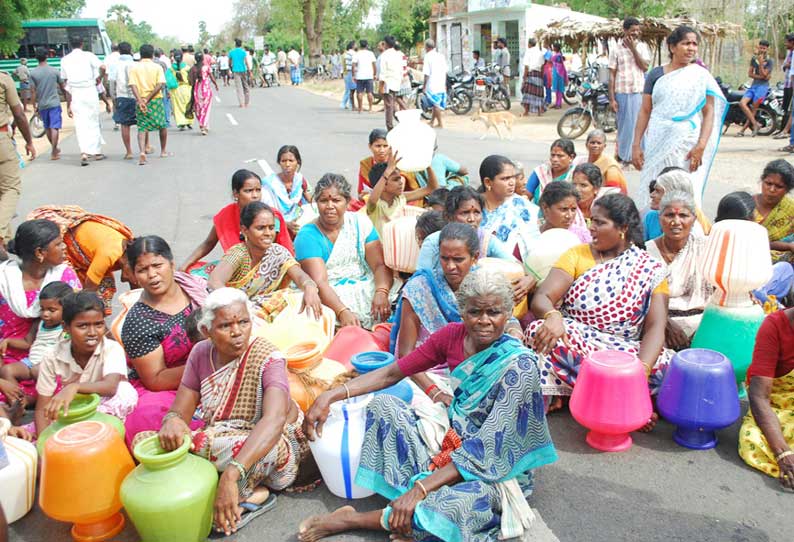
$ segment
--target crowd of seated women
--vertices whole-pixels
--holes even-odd
[[[507,157],[492,154],[479,165],[479,190],[467,185],[464,167],[442,178],[432,168],[419,176],[401,173],[383,135],[375,131],[370,138],[372,157],[362,160],[358,194],[343,176],[328,172],[311,186],[300,173],[301,153],[291,145],[278,150],[279,172],[262,179],[246,169],[235,172],[230,185],[234,202],[220,210],[206,239],[177,267],[170,246],[156,234],[136,237],[120,222],[75,208],[48,206],[20,225],[8,251],[18,257],[0,264],[1,414],[14,422],[13,434],[29,440],[42,431],[78,393],[98,393],[101,410],[124,420],[128,447],[154,433],[167,451],[178,447],[187,433],[193,440],[192,452],[211,460],[221,473],[214,511],[214,528],[229,535],[271,508],[278,490],[312,488],[300,475],[311,461],[308,442],[320,434],[332,402],[380,390],[408,376],[422,392],[413,410],[384,394],[369,403],[364,449],[356,482],[391,500],[385,509],[359,514],[349,507],[303,522],[298,538],[311,541],[352,528],[385,529],[396,539],[488,540],[522,534],[531,516],[524,498],[532,489],[532,469],[556,460],[545,413],[564,407],[585,357],[600,349],[634,353],[646,368],[651,395],[657,392],[674,352],[688,347],[713,290],[700,269],[710,225],[698,204],[686,171],[665,170],[651,186],[651,208],[640,210],[625,193],[625,178],[603,154],[604,135],[596,132],[587,139],[588,159],[577,159],[571,140],[552,143],[549,162],[538,167],[521,187],[519,167]],[[790,309],[794,255],[794,167],[778,159],[763,169],[760,194],[734,192],[721,199],[715,220],[753,220],[768,229],[774,272],[771,282],[751,294],[770,314],[760,331],[749,376],[750,406],[739,445],[744,461],[794,488],[794,309]],[[330,309],[339,327],[391,325],[390,347],[398,362],[329,389],[304,414],[290,398],[285,356],[255,329],[277,318],[295,294],[301,296],[301,311],[316,319]],[[367,199],[379,196],[389,182],[382,227],[396,216],[416,216],[415,238],[421,248],[412,275],[389,269]],[[556,228],[570,231],[580,243],[564,252],[541,281],[523,266],[541,235]],[[115,290],[111,277],[116,269],[133,289],[117,297],[121,306],[109,330],[103,320]],[[509,279],[483,258],[524,270]],[[224,253],[218,261],[201,261],[220,243]],[[35,407],[34,422],[24,425],[25,409]],[[654,413],[643,430],[651,430],[659,417]],[[402,190],[413,190],[415,198],[399,197]]]

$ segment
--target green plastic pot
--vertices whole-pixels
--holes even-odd
[[[123,481],[120,491],[121,501],[143,541],[148,542],[201,542],[209,535],[212,525],[213,507],[218,481],[218,473],[213,464],[202,458],[189,453],[191,440],[188,435],[180,448],[167,453],[160,445],[158,436],[154,435],[136,444],[133,454],[140,463]]]
[[[69,407],[69,414],[64,416],[63,411],[59,414],[58,419],[47,427],[39,436],[36,445],[39,455],[43,457],[44,447],[47,440],[60,429],[77,422],[89,420],[94,420],[104,422],[116,429],[124,441],[125,435],[125,430],[123,422],[114,416],[97,411],[100,401],[100,396],[97,394],[76,394]]]

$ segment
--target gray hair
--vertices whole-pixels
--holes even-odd
[[[238,289],[228,287],[224,287],[213,291],[207,297],[201,309],[201,315],[197,323],[199,331],[206,334],[213,324],[217,311],[238,303],[244,304],[250,317],[254,314],[254,309],[253,305],[245,293]]]
[[[435,41],[431,39],[427,39],[426,41],[425,39],[425,48],[429,50],[432,49],[434,49],[436,46]]]
[[[325,190],[335,187],[339,192],[347,201],[351,201],[351,187],[345,177],[339,174],[327,173],[322,176],[315,186],[314,191],[314,198],[316,201]]]
[[[473,298],[492,295],[500,298],[503,311],[508,314],[512,313],[513,307],[513,291],[509,281],[503,273],[496,271],[490,271],[483,268],[478,268],[470,271],[461,283],[456,293],[456,297],[461,314],[465,309],[469,300]]]
[[[586,143],[589,143],[592,139],[596,137],[600,137],[602,139],[606,142],[606,135],[604,131],[600,129],[594,129],[588,133],[588,135],[586,139]]]
[[[671,191],[676,191],[686,192],[694,198],[694,191],[692,185],[692,179],[689,173],[680,169],[675,169],[661,175],[657,178],[657,185],[664,189],[665,193]]]
[[[674,203],[680,203],[691,211],[693,215],[696,215],[696,207],[692,193],[690,192],[679,190],[666,190],[660,202],[660,209],[664,209],[670,206]]]

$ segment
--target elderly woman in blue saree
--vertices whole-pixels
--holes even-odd
[[[512,291],[503,275],[476,269],[468,274],[456,293],[463,323],[451,323],[429,337],[417,350],[391,365],[359,377],[320,395],[306,415],[303,427],[309,440],[321,433],[332,402],[377,391],[446,360],[451,369],[454,398],[448,409],[439,403],[413,409],[391,395],[377,395],[367,405],[365,438],[355,484],[372,489],[391,502],[384,509],[360,513],[348,505],[329,514],[311,517],[300,525],[298,539],[302,542],[312,542],[353,528],[390,531],[393,539],[482,542],[523,536],[534,516],[526,500],[533,491],[533,470],[558,459],[546,424],[535,353],[504,332],[512,310]]]
[[[646,77],[642,106],[638,117],[632,149],[633,164],[641,173],[640,189],[637,200],[639,208],[647,206],[649,199],[649,185],[666,167],[675,166],[691,172],[696,205],[702,208],[702,197],[712,163],[717,152],[722,126],[727,108],[727,103],[718,84],[707,70],[694,62],[698,51],[698,35],[694,29],[686,26],[678,26],[666,40],[672,61],[667,64],[653,68]]]
[[[475,229],[464,223],[449,223],[441,230],[439,242],[439,265],[431,269],[419,269],[406,283],[398,300],[394,325],[391,332],[390,349],[398,359],[407,356],[423,343],[434,333],[448,324],[462,321],[455,295],[461,283],[476,264],[479,254],[479,240]],[[431,369],[434,379],[423,372],[410,377],[433,402],[441,402],[448,406],[452,399],[448,384],[449,370],[444,362]],[[517,320],[511,320],[508,324],[509,332],[519,339],[523,336]]]

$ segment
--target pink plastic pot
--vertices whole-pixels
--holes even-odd
[[[629,433],[643,427],[649,420],[652,414],[652,405],[644,367],[637,357],[625,352],[606,350],[594,353],[582,363],[570,402],[570,411],[577,422],[590,430],[586,438],[587,443],[593,448],[603,451],[624,451],[631,447],[632,439]]]

